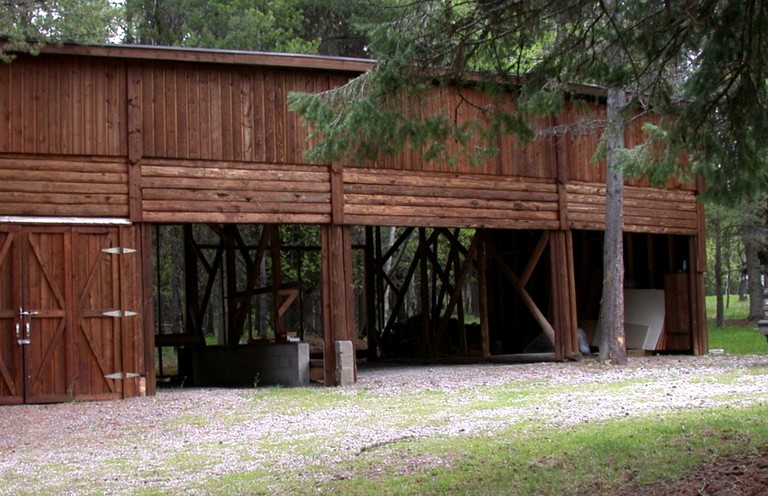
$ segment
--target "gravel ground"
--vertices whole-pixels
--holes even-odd
[[[727,405],[768,403],[768,373],[748,373],[751,367],[768,365],[768,356],[700,356],[631,357],[628,367],[605,367],[592,360],[566,363],[454,365],[438,366],[361,366],[358,383],[350,388],[325,390],[337,400],[324,408],[303,407],[297,412],[272,403],[259,389],[184,389],[160,390],[156,396],[110,402],[0,407],[0,495],[56,493],[61,494],[130,494],[142,489],[178,494],[201,493],[199,483],[232,473],[259,470],[301,475],[301,468],[307,464],[331,466],[334,462],[351,459],[370,449],[403,439],[479,434],[523,422],[539,422],[558,427],[624,416],[638,416]],[[502,386],[544,384],[554,391],[543,401],[513,401],[468,415],[461,410],[462,403],[481,400],[485,386]],[[428,411],[417,421],[387,407],[386,398],[427,398],[437,391],[446,403],[443,408]],[[436,459],[398,460],[403,469],[441,465],[447,461]],[[609,396],[594,390],[597,385],[616,385]],[[363,396],[372,400],[349,402],[343,398]],[[768,466],[758,464],[754,470],[764,476]],[[682,492],[658,492],[652,494],[698,494]],[[326,477],[345,476],[327,471]]]

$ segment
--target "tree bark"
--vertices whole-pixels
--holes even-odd
[[[763,290],[761,279],[761,268],[758,254],[760,241],[760,236],[756,229],[751,226],[746,226],[742,228],[742,240],[745,252],[747,280],[747,284],[749,299],[749,314],[748,318],[755,321],[762,318]]]
[[[723,251],[724,235],[722,231],[722,227],[720,222],[716,221],[712,223],[715,228],[714,239],[715,243],[714,264],[714,283],[716,298],[716,327],[721,328],[724,326],[724,296],[723,273]]]
[[[624,324],[624,296],[623,292],[624,278],[623,239],[623,175],[616,165],[616,151],[624,146],[624,124],[623,111],[626,104],[626,96],[623,90],[613,88],[608,90],[607,102],[606,157],[607,164],[606,199],[606,217],[604,239],[603,264],[604,270],[602,295],[600,311],[601,339],[599,358],[600,363],[620,365],[627,363],[627,357]]]

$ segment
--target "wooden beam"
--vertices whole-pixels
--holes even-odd
[[[349,226],[326,225],[321,226],[323,307],[323,341],[325,386],[336,386],[335,370],[336,366],[335,351],[335,342],[339,340],[350,340],[355,343],[354,319],[351,290],[352,284],[351,249],[351,235]]]
[[[152,251],[152,244],[151,227],[147,224],[138,224],[136,228],[136,241],[139,248],[139,256],[137,273],[140,278],[138,288],[140,301],[142,329],[144,346],[144,370],[147,396],[153,396],[156,392],[155,345],[154,341],[155,331],[153,304],[153,283],[152,264],[150,258]]]
[[[374,233],[372,227],[366,225],[365,231],[364,266],[364,283],[365,315],[368,355],[368,360],[374,360],[378,358],[377,352],[379,344],[376,314],[376,288],[374,240]]]
[[[460,289],[456,289],[452,294],[442,318],[431,347],[432,355],[436,354],[436,347],[441,341],[453,311],[456,306],[461,295]],[[468,254],[463,263],[460,271],[456,278],[456,288],[460,288],[473,264],[473,260],[475,256],[478,242],[476,237],[473,238],[469,248]]]
[[[486,358],[490,356],[490,329],[489,327],[487,275],[487,242],[483,231],[477,230],[475,236],[479,238],[478,251],[478,284],[480,317],[481,349],[482,356]]]
[[[498,263],[500,268],[512,283],[518,293],[523,301],[532,313],[535,319],[541,327],[544,333],[553,345],[556,345],[555,332],[552,326],[537,306],[525,289],[520,285],[520,281],[493,246],[489,244],[488,247],[490,253]]]
[[[548,245],[550,240],[549,231],[543,231],[535,248],[523,272],[520,277],[519,282],[521,287],[526,286],[539,261],[541,256]]]

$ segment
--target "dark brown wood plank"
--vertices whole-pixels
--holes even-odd
[[[141,123],[143,147],[141,156],[156,156],[155,148],[154,115],[155,100],[154,99],[155,91],[154,87],[155,81],[154,72],[152,66],[141,65],[141,93],[142,97],[141,114],[142,121]]]
[[[260,181],[256,180],[250,181],[241,179],[231,180],[203,181],[195,179],[181,179],[175,182],[170,182],[165,179],[148,178],[144,177],[142,181],[142,186],[146,191],[151,188],[156,188],[165,189],[171,186],[178,188],[190,190],[211,190],[225,192],[231,190],[235,191],[239,190],[256,192],[261,191],[293,192],[297,191],[306,192],[329,192],[330,188],[328,182],[304,182],[299,189],[297,183],[289,180],[283,181]]]
[[[328,174],[330,166],[324,165],[296,164],[292,163],[281,164],[261,162],[243,162],[216,160],[191,160],[175,159],[147,158],[143,161],[146,167],[159,167],[156,169],[152,169],[153,173],[159,175],[170,175],[178,171],[172,171],[168,173],[162,171],[169,171],[168,167],[184,167],[194,169],[205,169],[209,168],[224,169],[238,169],[250,171],[283,171],[291,173],[296,172],[323,172]]]
[[[274,71],[269,70],[264,72],[264,84],[263,89],[264,93],[263,102],[264,102],[263,113],[264,122],[268,123],[275,122],[278,103],[276,99],[275,84],[276,84]],[[266,162],[276,162],[277,157],[276,152],[276,131],[274,126],[268,125],[265,130],[264,144],[265,152],[264,158]]]
[[[331,204],[331,195],[327,192],[310,192],[295,190],[276,191],[272,189],[257,191],[248,189],[242,190],[201,190],[154,188],[144,190],[144,200],[181,200],[203,202],[243,202],[256,204],[265,202],[270,203],[316,203]]]
[[[221,71],[211,71],[209,74],[210,100],[208,107],[210,114],[211,131],[210,134],[210,158],[215,159],[224,159],[223,147],[224,147],[222,106],[224,105],[222,90],[222,75]]]
[[[64,193],[62,192],[81,194],[86,194],[90,193],[99,194],[122,195],[127,196],[128,192],[128,188],[126,184],[122,183],[97,183],[69,182],[39,181],[6,181],[0,180],[0,192],[13,193]]]
[[[276,214],[331,214],[330,203],[322,204],[318,203],[262,202],[205,202],[182,200],[145,200],[142,206],[145,212],[156,211],[183,212],[204,212]]]
[[[166,139],[168,135],[166,127],[166,117],[165,110],[170,104],[166,102],[165,79],[165,72],[162,68],[155,66],[153,69],[153,78],[152,125],[146,127],[144,132],[154,137],[154,142],[151,151],[147,150],[146,154],[150,156],[171,156],[168,151],[166,144]]]
[[[254,137],[254,124],[256,119],[254,117],[253,82],[251,72],[247,72],[243,71],[241,81],[239,106],[241,110],[241,121],[242,159],[245,161],[254,161],[256,156]]]
[[[26,171],[18,169],[2,169],[0,172],[0,181],[10,181],[19,180],[27,182],[63,182],[82,183],[123,184],[127,184],[127,175],[124,170],[122,173],[84,172],[79,172],[44,170],[40,170]]]
[[[198,79],[198,91],[197,96],[200,100],[193,105],[198,108],[199,116],[197,120],[198,133],[196,134],[197,142],[190,144],[196,152],[190,154],[190,158],[197,158],[210,157],[212,153],[211,142],[210,136],[213,131],[212,127],[211,108],[211,85],[209,79],[210,71],[196,71],[195,75]],[[193,102],[190,102],[191,107]]]
[[[106,106],[108,99],[108,85],[106,80],[109,76],[100,65],[94,67],[93,77],[94,83],[94,92],[93,97],[94,101],[95,119],[93,127],[94,131],[94,148],[92,153],[100,155],[109,155],[109,146],[107,132],[107,125],[108,114]]]
[[[312,170],[308,171],[295,171],[275,169],[254,169],[207,167],[178,167],[143,165],[143,175],[147,177],[170,178],[205,179],[213,180],[222,179],[262,179],[266,181],[272,181],[289,180],[299,182],[329,182],[329,173],[325,171]]]
[[[7,153],[12,151],[11,140],[11,102],[12,98],[11,93],[12,88],[11,79],[11,71],[10,64],[2,64],[0,67],[0,153]]]
[[[455,218],[441,218],[430,215],[424,216],[413,215],[403,216],[390,216],[355,214],[345,212],[345,221],[349,225],[387,226],[398,227],[453,227],[476,228],[523,229],[557,229],[560,222],[556,219],[551,220],[541,219],[534,220],[526,219],[509,219],[468,217],[463,219]]]
[[[188,66],[180,66],[176,74],[177,94],[176,122],[178,127],[178,157],[191,157],[195,152],[193,151],[196,146],[194,143],[195,138],[194,134],[196,129],[197,124],[191,115],[192,111],[191,107],[197,100],[196,92],[197,86],[195,81],[190,81],[192,77],[191,73],[192,69]]]
[[[457,208],[468,208],[506,210],[559,211],[557,203],[553,201],[547,201],[520,199],[509,200],[492,198],[488,199],[462,191],[462,195],[449,196],[452,191],[445,191],[443,197],[431,197],[376,195],[364,195],[348,194],[344,195],[345,204],[354,209],[358,205],[381,206],[392,205],[422,207]]]
[[[88,203],[78,204],[69,203],[45,204],[31,202],[23,203],[12,203],[1,200],[4,215],[58,216],[97,217],[128,217],[128,209],[127,202],[123,204],[111,204],[96,203],[92,204]]]
[[[325,214],[249,213],[237,212],[198,212],[158,211],[144,211],[144,222],[169,222],[192,223],[285,223],[308,224],[329,224],[331,220],[331,213]]]
[[[244,71],[236,69],[231,71],[231,90],[229,103],[232,126],[231,129],[231,157],[233,160],[244,161],[243,130],[243,115],[241,97],[244,80],[248,77],[242,73]]]
[[[234,134],[235,130],[233,126],[234,117],[233,116],[233,69],[222,72],[219,83],[221,95],[221,142],[220,155],[214,157],[225,160],[235,160],[234,145]]]

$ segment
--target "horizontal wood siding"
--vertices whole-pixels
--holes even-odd
[[[348,80],[347,76],[304,71],[242,66],[226,66],[202,64],[150,64],[143,65],[141,82],[143,143],[143,156],[148,157],[291,164],[307,163],[302,154],[307,148],[307,130],[301,125],[299,116],[287,110],[287,95],[293,91],[319,92],[342,84]]]
[[[624,215],[625,230],[629,232],[639,232],[696,235],[698,231],[697,199],[693,192],[684,190],[664,190],[645,187],[625,186]],[[570,226],[575,229],[603,230],[605,219],[605,186],[597,183],[572,183],[567,185],[568,215]]]
[[[478,174],[407,172],[391,170],[348,168],[343,171],[344,221],[348,224],[371,225],[475,227],[527,229],[557,229],[559,223],[556,185],[550,182],[525,180],[518,178],[496,178]]]
[[[49,157],[31,158],[0,156],[0,215],[112,217],[128,217],[128,205],[127,162],[122,158]]]
[[[237,162],[145,159],[141,164],[141,187],[143,218],[147,222],[232,222],[255,223],[305,223],[310,224],[329,223],[331,219],[330,173],[327,166],[290,164],[285,165]]]
[[[11,64],[0,64],[0,153],[56,154],[121,156],[126,154],[127,112],[125,62],[86,58],[42,56],[38,58],[20,57]]]

